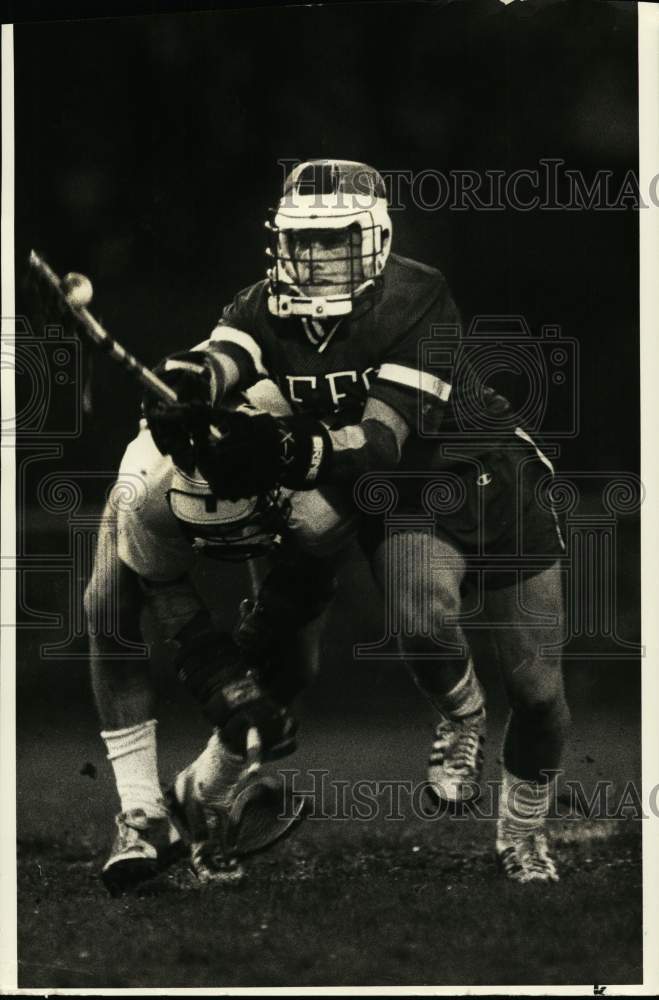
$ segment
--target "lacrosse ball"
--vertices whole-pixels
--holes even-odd
[[[86,307],[91,302],[93,294],[93,288],[89,279],[85,276],[79,273],[71,272],[64,277],[62,281],[62,290],[69,305],[74,308],[79,308]]]

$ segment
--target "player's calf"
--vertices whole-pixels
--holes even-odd
[[[257,737],[259,756],[269,760],[294,751],[296,724],[287,706],[298,689],[303,672],[298,671],[290,636],[319,616],[335,592],[334,574],[330,563],[296,552],[281,560],[266,577],[254,602],[245,601],[233,636],[215,630],[208,616],[200,613],[175,637],[177,672],[216,729],[202,755],[178,776],[168,794],[169,806],[180,833],[190,843],[193,868],[202,881],[237,881],[243,872],[235,862],[235,853],[245,854],[266,847],[290,831],[302,817],[302,807],[282,809],[280,785],[253,776],[259,761],[250,757],[249,741]]]
[[[546,833],[546,824],[555,784],[555,775],[569,723],[569,712],[560,683],[553,691],[545,690],[539,685],[534,697],[530,691],[525,701],[516,703],[508,723],[504,745],[504,761],[497,827],[496,851],[500,866],[509,879],[522,883],[537,881],[559,881],[557,866],[549,851]]]
[[[556,772],[569,722],[569,712],[561,685],[558,681],[552,685],[548,678],[526,691],[526,697],[521,699],[518,692],[508,724],[504,744],[503,774],[497,828],[496,851],[500,866],[507,877],[519,883],[559,881],[557,866],[549,851],[546,830],[546,824],[556,780]]]
[[[473,801],[479,796],[486,730],[486,715],[484,694],[473,667],[464,633],[454,619],[461,602],[461,584],[465,569],[464,558],[445,539],[410,531],[402,537],[405,571],[395,583],[397,590],[395,597],[400,616],[402,637],[399,641],[417,685],[428,699],[439,716],[429,757],[427,774],[429,793],[434,797],[450,803]],[[392,556],[385,543],[374,555],[374,569],[381,579]]]
[[[512,624],[495,632],[499,660],[512,709],[503,745],[503,771],[497,828],[496,853],[504,873],[512,880],[523,883],[557,881],[557,867],[548,847],[546,825],[563,747],[570,721],[565,696],[559,651],[564,637],[560,567],[556,564],[538,575],[519,581],[516,586],[487,592],[486,615]],[[535,612],[547,621],[548,625],[528,627],[521,617],[521,609]]]

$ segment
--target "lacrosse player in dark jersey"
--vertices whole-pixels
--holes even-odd
[[[556,880],[558,875],[547,846],[544,825],[568,720],[558,648],[563,631],[559,562],[564,544],[551,507],[538,503],[538,488],[552,468],[522,428],[506,425],[507,402],[479,379],[466,361],[461,365],[423,349],[436,330],[453,331],[459,343],[460,319],[443,276],[437,269],[391,254],[392,227],[381,177],[366,165],[332,160],[303,163],[290,174],[270,225],[270,266],[267,278],[241,292],[225,310],[207,342],[165,360],[159,373],[176,389],[181,404],[173,408],[147,396],[143,444],[179,478],[179,487],[168,486],[170,538],[182,562],[157,568],[148,559],[159,542],[139,537],[146,517],[120,514],[118,560],[154,608],[178,645],[181,671],[217,727],[205,752],[177,778],[167,807],[161,800],[155,765],[155,737],[150,705],[128,696],[129,714],[120,718],[113,709],[130,686],[99,660],[94,667],[95,687],[121,797],[121,760],[144,779],[149,760],[149,803],[122,797],[123,817],[140,808],[146,819],[133,838],[148,844],[171,813],[211,812],[229,801],[248,765],[247,734],[257,728],[265,752],[284,753],[293,745],[289,704],[303,682],[299,667],[286,679],[293,658],[282,655],[283,635],[309,633],[332,596],[337,561],[350,540],[360,541],[382,591],[393,589],[400,620],[400,653],[438,715],[427,778],[437,798],[456,803],[477,795],[486,729],[485,701],[457,613],[476,567],[487,615],[507,626],[496,630],[498,656],[511,707],[505,738],[496,852],[506,875],[519,882]],[[268,502],[288,516],[279,536],[280,552],[252,602],[245,603],[230,647],[223,645],[222,667],[207,653],[218,644],[187,581],[192,514],[184,512],[180,476],[197,485],[186,491],[211,497],[209,505]],[[403,512],[427,511],[427,487],[442,482],[451,499],[434,511],[432,532],[410,524],[391,541],[380,519],[360,510],[355,488],[369,476],[396,476]],[[459,414],[476,403],[488,428],[498,421],[502,433],[494,436],[463,429]],[[253,409],[235,404],[237,393],[258,393],[266,384],[279,400]],[[253,684],[241,707],[230,703],[245,669]],[[128,862],[119,845],[107,864],[116,871]],[[521,610],[530,607],[545,624],[529,628]],[[145,466],[129,451],[123,469]],[[391,574],[394,556],[406,572]]]

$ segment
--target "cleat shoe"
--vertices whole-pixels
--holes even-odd
[[[180,838],[172,826],[168,817],[154,819],[148,817],[142,808],[118,814],[115,820],[117,830],[110,855],[101,872],[102,879],[110,894],[116,895],[134,888],[144,881],[154,877],[180,857],[182,846]]]
[[[193,768],[189,767],[180,772],[165,796],[174,825],[182,838],[190,847],[190,866],[201,883],[216,882],[226,884],[237,884],[244,876],[244,870],[238,862],[232,849],[228,847],[231,808],[239,789],[248,777],[246,763],[239,759],[231,759],[227,754],[226,784],[222,795],[217,795],[211,800],[207,801],[202,798],[203,790],[199,788],[195,780]]]
[[[477,712],[463,718],[456,719],[445,717],[437,725],[428,765],[427,779],[433,792],[439,799],[454,803],[475,801],[480,791],[479,785],[484,759],[483,751],[486,731],[486,712],[483,707]]]
[[[497,838],[496,850],[499,865],[503,872],[510,880],[518,883],[560,881],[556,865],[549,853],[547,839],[542,827],[537,830],[521,834],[507,835],[505,830],[500,829]]]

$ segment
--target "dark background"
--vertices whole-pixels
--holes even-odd
[[[263,220],[282,183],[281,159],[332,156],[366,161],[385,171],[537,169],[541,157],[561,158],[591,181],[597,170],[612,171],[612,191],[637,164],[636,5],[619,3],[462,0],[453,3],[328,5],[21,24],[15,28],[16,96],[16,241],[20,309],[30,310],[22,289],[23,265],[31,246],[41,250],[59,273],[77,269],[91,275],[96,291],[93,308],[114,335],[148,363],[205,337],[234,291],[262,277],[265,268]],[[394,249],[443,269],[467,322],[476,314],[523,314],[534,332],[544,323],[555,323],[580,345],[580,435],[561,442],[560,468],[602,472],[594,487],[600,490],[610,471],[638,469],[638,215],[633,211],[425,211],[411,204],[394,214]],[[80,615],[80,592],[90,565],[80,562],[74,582],[48,562],[49,553],[68,552],[68,512],[44,512],[39,486],[50,472],[68,475],[84,489],[83,510],[96,511],[138,418],[140,392],[127,376],[102,356],[95,358],[92,412],[85,415],[80,436],[61,441],[60,453],[22,465],[20,508],[24,562],[19,613],[19,711],[27,741],[33,740],[33,720],[69,719],[72,703],[92,734],[96,725],[85,675],[85,641],[81,634],[73,644],[75,659],[44,660],[40,644],[64,638],[70,622]],[[398,664],[353,664],[351,642],[379,639],[382,613],[362,567],[358,567],[324,646],[325,671],[308,703],[314,715],[389,717],[412,725],[422,705]],[[575,699],[583,706],[625,704],[636,719],[639,675],[628,662],[600,664],[594,661],[570,666]],[[627,519],[617,573],[623,634],[635,638],[638,582],[637,525]],[[241,570],[233,569],[206,585],[211,600],[232,610],[247,584]],[[45,431],[55,428],[81,389],[80,382],[53,396]],[[481,674],[500,699],[496,674],[485,656]],[[171,688],[171,702],[178,713],[181,695]],[[44,613],[62,616],[42,626]]]
[[[541,157],[560,158],[591,180],[597,170],[613,171],[612,192],[637,161],[636,5],[528,0],[505,7],[496,0],[462,0],[447,5],[373,4],[284,7],[21,25],[16,28],[16,222],[18,267],[34,245],[60,273],[76,269],[91,275],[96,291],[94,307],[112,333],[149,364],[206,336],[228,298],[265,274],[263,220],[282,183],[281,159],[333,156],[363,160],[385,171],[537,169]],[[467,323],[474,314],[523,314],[536,334],[543,323],[557,324],[581,346],[581,436],[564,444],[563,468],[636,469],[638,450],[638,216],[632,211],[427,211],[412,205],[394,214],[395,249],[444,270]],[[80,439],[67,445],[66,458],[85,467],[115,466],[134,425],[140,392],[101,358],[93,381],[94,407]]]

